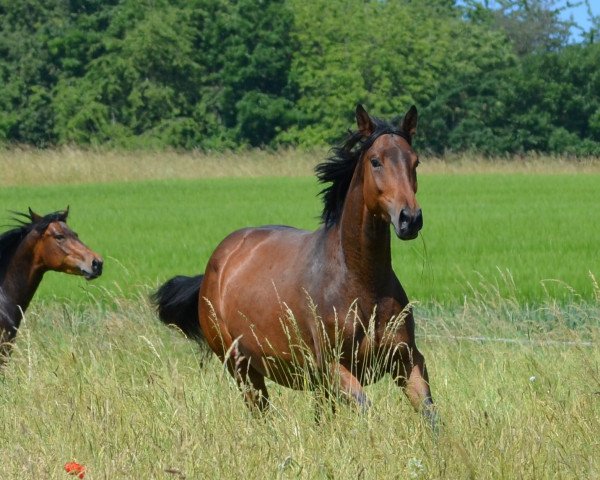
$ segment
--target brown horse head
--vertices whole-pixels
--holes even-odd
[[[29,209],[30,218],[34,226],[32,231],[37,237],[33,250],[34,263],[41,271],[49,270],[84,276],[88,280],[96,278],[102,274],[103,260],[99,255],[91,250],[79,240],[78,235],[66,225],[68,209],[42,217]]]
[[[415,105],[411,107],[396,130],[388,128],[378,132],[381,122],[369,115],[362,105],[356,107],[356,118],[359,132],[366,140],[362,155],[362,163],[357,166],[363,173],[363,190],[365,205],[372,214],[392,224],[398,237],[403,240],[415,239],[423,225],[422,213],[416,198],[418,157],[411,145],[417,124],[417,112]]]
[[[333,148],[333,155],[316,167],[317,176],[320,182],[328,185],[321,191],[324,202],[322,219],[326,227],[333,226],[340,221],[348,192],[352,183],[362,185],[362,201],[370,214],[382,221],[393,225],[397,236],[404,240],[415,239],[423,224],[422,213],[416,199],[417,183],[416,168],[418,164],[418,157],[412,147],[412,138],[416,132],[417,120],[417,110],[413,105],[398,124],[393,124],[369,115],[362,106],[358,104],[356,111],[357,131],[352,133],[342,145]]]

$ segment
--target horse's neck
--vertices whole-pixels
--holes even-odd
[[[40,269],[35,267],[34,260],[31,250],[23,241],[13,255],[5,272],[4,278],[0,279],[0,307],[4,316],[9,318],[17,328],[21,318],[21,313],[26,310],[42,279],[44,272]]]
[[[340,240],[345,262],[349,271],[362,283],[370,289],[379,290],[389,285],[390,278],[393,274],[391,260],[390,231],[389,224],[369,213],[365,205],[362,190],[362,183],[353,178],[344,206],[340,221]]]

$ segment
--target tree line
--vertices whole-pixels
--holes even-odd
[[[414,103],[420,109],[419,149],[437,153],[471,151],[492,155],[517,154],[530,151],[577,155],[600,155],[600,45],[597,41],[598,17],[591,17],[592,27],[575,43],[571,39],[578,26],[565,19],[558,2],[547,0],[502,0],[494,2],[435,0],[118,0],[0,0],[0,144],[27,144],[43,147],[67,144],[132,148],[198,148],[207,150],[236,148],[325,145],[340,139],[353,120],[354,105],[359,102],[381,117],[397,116]]]

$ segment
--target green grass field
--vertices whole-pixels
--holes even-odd
[[[588,300],[592,294],[591,273],[600,276],[600,256],[597,249],[600,236],[600,174],[577,175],[477,174],[450,175],[425,173],[420,179],[419,199],[424,212],[425,224],[421,238],[411,242],[394,241],[394,266],[410,297],[416,301],[461,305],[467,295],[493,288],[527,302],[537,302],[549,296],[569,299],[573,292]],[[8,210],[26,210],[27,206],[44,213],[71,205],[71,225],[88,245],[106,257],[105,275],[87,287],[78,279],[50,273],[39,291],[40,298],[81,296],[82,289],[104,288],[113,293],[135,294],[141,286],[154,286],[175,274],[201,273],[210,254],[220,240],[233,230],[250,225],[285,224],[310,229],[317,228],[321,205],[317,195],[319,187],[312,177],[262,177],[258,178],[222,178],[32,187],[6,187],[0,190],[0,205],[8,221]]]
[[[587,165],[584,175],[561,163],[526,165],[480,164],[424,166],[418,187],[426,225],[421,240],[394,243],[394,268],[416,305],[418,343],[428,362],[433,393],[444,423],[436,440],[396,387],[387,380],[366,388],[374,407],[363,416],[347,405],[318,425],[314,420],[314,397],[269,384],[274,408],[265,418],[256,419],[247,411],[233,383],[217,360],[177,333],[160,325],[147,301],[148,292],[173,274],[199,274],[213,248],[227,233],[241,226],[280,223],[316,229],[321,206],[306,157],[301,166],[269,168],[274,156],[242,161],[244,175],[237,175],[229,158],[224,176],[217,160],[197,178],[185,177],[190,159],[174,156],[167,174],[160,173],[160,158],[150,156],[151,173],[142,170],[138,159],[125,157],[117,169],[114,155],[96,184],[87,173],[101,167],[103,155],[66,157],[73,174],[61,185],[57,171],[62,165],[56,152],[33,154],[0,154],[0,171],[11,166],[11,180],[0,179],[0,211],[24,210],[29,206],[44,213],[71,205],[71,225],[88,245],[105,256],[105,275],[92,283],[59,274],[47,274],[19,332],[14,353],[0,377],[0,479],[70,479],[62,467],[73,459],[87,466],[86,479],[319,478],[492,479],[600,478],[600,292],[599,219],[600,167]],[[46,165],[42,181],[29,170],[35,162]],[[293,152],[287,152],[287,162],[293,162]]]

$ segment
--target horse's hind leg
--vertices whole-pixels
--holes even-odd
[[[217,321],[215,316],[210,316],[208,324],[202,325],[202,330],[205,336],[206,341],[209,346],[226,365],[229,372],[235,380],[243,395],[247,406],[252,410],[262,412],[266,411],[269,405],[267,388],[266,388],[264,376],[251,366],[251,361],[241,353],[238,346],[238,339],[233,339],[228,330],[224,322]],[[208,307],[212,308],[209,302]]]
[[[227,361],[228,370],[235,379],[244,397],[246,405],[253,411],[264,412],[268,409],[269,405],[268,393],[263,375],[251,366],[250,361],[237,352]]]

